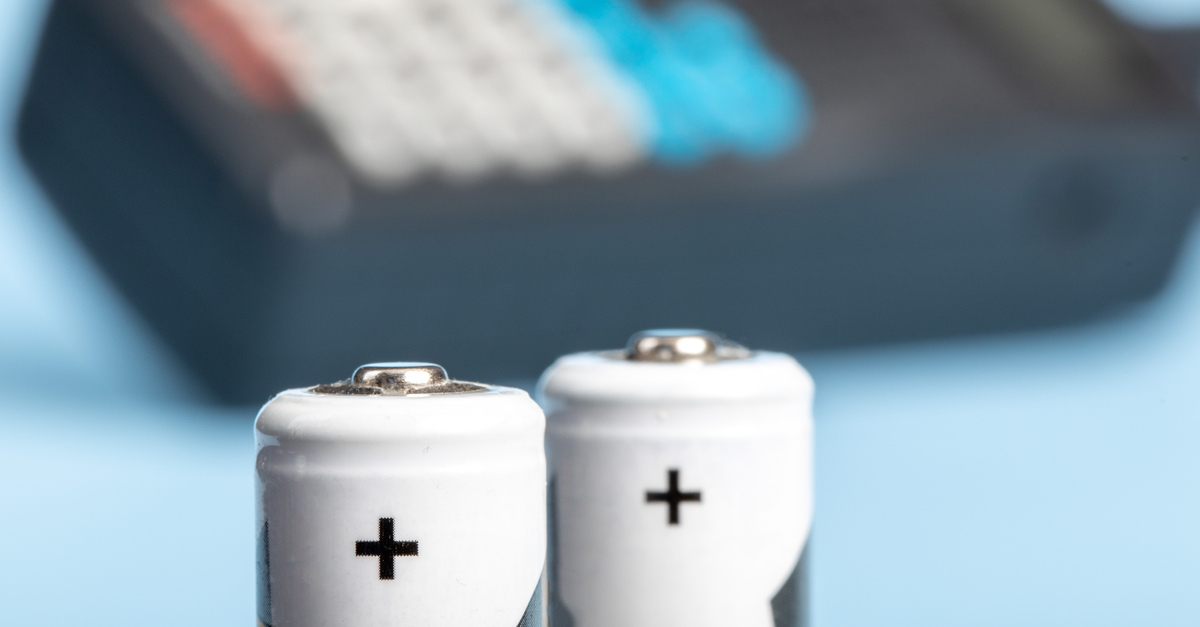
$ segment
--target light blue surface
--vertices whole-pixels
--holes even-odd
[[[1199,230],[1167,292],[1154,302],[1081,328],[939,344],[801,356],[817,381],[817,517],[813,551],[814,625],[874,625],[1196,625],[1200,620],[1200,235]],[[112,290],[28,179],[10,145],[0,146],[0,563],[0,625],[249,625],[254,617],[251,409],[224,412],[195,405],[174,366]],[[9,120],[42,3],[0,3],[0,113]]]
[[[814,560],[815,625],[1197,625],[1200,617],[1200,357],[1200,235],[1198,231],[1179,275],[1164,298],[1119,318],[1082,329],[926,346],[807,358],[818,385],[817,519]]]

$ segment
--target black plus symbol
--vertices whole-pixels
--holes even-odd
[[[668,525],[679,525],[679,503],[684,502],[701,502],[701,492],[681,492],[678,487],[679,469],[668,469],[668,490],[664,492],[646,492],[646,503],[664,502],[668,504]]]
[[[384,580],[394,580],[394,556],[418,556],[418,541],[402,541],[398,542],[394,540],[394,520],[390,518],[380,518],[378,524],[379,541],[356,541],[356,556],[379,556],[379,579]]]

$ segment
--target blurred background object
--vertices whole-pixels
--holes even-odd
[[[663,209],[654,203],[631,205],[611,221],[587,202],[561,207],[564,216],[514,210],[528,228],[547,214],[545,228],[513,243],[518,251],[575,215],[577,235],[600,238],[591,248],[566,240],[556,252],[577,266],[504,265],[494,254],[477,263],[434,256],[436,250],[481,250],[519,227],[487,221],[488,197],[526,180],[505,170],[459,183],[430,172],[378,198],[414,198],[397,208],[463,190],[475,203],[433,224],[465,231],[420,243],[414,269],[448,263],[404,303],[462,314],[454,294],[469,291],[472,316],[530,307],[522,296],[557,275],[564,297],[582,298],[606,262],[619,274],[661,249],[678,277],[692,268],[713,297],[639,304],[647,285],[606,292],[598,307],[555,311],[544,340],[522,336],[545,319],[505,319],[467,329],[417,327],[428,348],[381,344],[372,358],[442,358],[441,337],[468,344],[483,335],[549,354],[574,323],[586,348],[620,345],[634,324],[694,324],[713,301],[744,308],[715,326],[773,348],[828,323],[831,343],[843,343],[841,321],[807,317],[811,308],[855,306],[855,291],[838,292],[830,305],[797,296],[796,268],[767,262],[789,257],[763,243],[793,242],[787,254],[841,255],[805,267],[821,290],[836,285],[843,265],[876,280],[857,286],[876,305],[846,314],[847,324],[910,324],[913,308],[928,312],[926,332],[860,337],[857,347],[802,351],[799,357],[817,379],[817,507],[813,560],[813,625],[1194,625],[1200,610],[1200,337],[1200,232],[1188,226],[1193,202],[1172,211],[1155,185],[1130,187],[1117,222],[1028,258],[1019,215],[985,211],[1011,206],[1006,178],[972,165],[976,148],[995,147],[968,129],[941,151],[947,179],[934,172],[872,193],[877,206],[898,198],[896,213],[855,212],[849,200],[801,231],[790,208],[768,211],[757,230],[740,227],[717,208],[682,205],[647,225],[642,247],[617,255],[602,247],[605,238],[631,237],[615,224]],[[42,0],[0,3],[0,114],[13,136],[0,153],[0,623],[51,625],[227,625],[254,616],[253,444],[249,419],[270,390],[232,409],[207,403],[215,386],[178,341],[228,356],[212,365],[265,386],[278,363],[255,357],[268,300],[284,325],[288,308],[329,318],[325,351],[346,331],[348,347],[363,326],[412,328],[408,312],[381,293],[380,318],[356,318],[358,305],[327,285],[386,276],[388,289],[410,281],[391,266],[348,275],[330,268],[310,302],[293,297],[337,254],[376,258],[365,242],[409,237],[384,221],[364,223],[370,193],[336,143],[281,165],[278,177],[240,183],[239,151],[222,149],[136,53],[116,53],[139,40],[96,28],[68,33],[87,55],[59,57],[82,66],[58,75],[57,107],[76,106],[57,142],[86,156],[54,178],[79,205],[62,202],[42,169],[17,151],[18,110],[33,99],[38,53],[62,9]],[[793,141],[774,156],[739,156],[727,141],[694,162],[662,157],[650,142],[616,174],[560,173],[527,185],[585,197],[660,177],[719,199],[725,169],[773,168],[791,182],[790,158],[816,174],[858,164],[850,173],[875,172],[870,150],[851,151],[853,140],[888,128],[921,138],[979,109],[993,70],[971,53],[938,54],[943,41],[985,49],[986,28],[931,38],[917,62],[897,54],[909,40],[904,5],[876,21],[858,2],[827,10],[859,28],[857,38],[826,36],[803,64],[789,56],[790,43],[741,2],[735,15],[753,27],[759,59],[782,65],[807,99]],[[1189,146],[1196,73],[1186,63],[1200,9],[1186,0],[1111,0],[1125,32],[1177,86],[1181,133],[1160,132]],[[1187,187],[1181,158],[1141,161],[1171,148],[1129,122],[1130,144],[1085,143],[1105,166],[1075,177],[1075,198],[1109,198],[1101,186],[1138,177]],[[1034,115],[1050,118],[1040,135],[1015,122],[988,136],[1022,156],[1031,135],[1060,150],[1056,123],[1103,134],[1113,118],[1038,105]],[[672,258],[694,240],[662,238],[663,228],[716,219],[727,244]],[[342,356],[298,356],[287,386],[340,378]],[[236,269],[256,249],[294,271],[270,282],[241,284]],[[195,320],[213,320],[244,324],[240,353]],[[890,159],[921,172],[919,145],[897,137]],[[311,227],[286,226],[271,196],[301,216],[337,209]],[[1077,299],[1055,327],[1023,316],[1043,306],[1050,312]],[[926,266],[902,264],[903,256],[943,251],[949,262]],[[724,264],[749,269],[744,289],[711,270]],[[977,335],[869,346],[870,339],[927,338],[935,332]],[[849,53],[898,38],[868,64]],[[675,307],[676,320],[649,319],[638,306]],[[959,24],[973,20],[960,6],[936,14]],[[251,303],[221,309],[245,284]],[[949,85],[937,78],[946,66],[964,66]],[[822,94],[845,75],[848,95]],[[755,175],[741,190],[769,185],[768,174]],[[340,229],[378,231],[378,238],[340,235]],[[305,339],[303,326],[279,329],[281,336]],[[599,327],[610,315],[622,321],[611,335]],[[824,230],[831,219],[856,216],[857,222]],[[115,176],[98,187],[89,167]],[[1042,300],[1017,298],[1036,282]],[[1133,262],[1137,277],[1123,274],[1116,259]],[[510,282],[487,293],[478,286],[501,278]],[[965,195],[985,209],[958,210]],[[820,179],[823,191],[852,180]],[[992,322],[976,317],[998,301]],[[644,3],[646,15],[661,16],[661,5]],[[167,281],[134,281],[161,271]],[[997,220],[968,229],[981,214]]]
[[[1200,93],[1200,4],[1189,0],[1108,0],[1111,7],[1120,15],[1127,19],[1138,32],[1140,38],[1182,85],[1191,87],[1194,92]]]
[[[20,118],[20,149],[46,191],[105,272],[205,389],[228,402],[254,401],[280,388],[336,378],[357,364],[401,354],[437,360],[468,379],[532,377],[556,354],[590,348],[640,328],[680,325],[722,329],[746,344],[802,350],[1029,328],[1080,321],[1157,292],[1168,274],[1200,191],[1200,118],[1193,93],[1133,30],[1094,0],[841,0],[639,3],[628,0],[443,0],[320,2],[305,0],[58,0],[51,5]]]

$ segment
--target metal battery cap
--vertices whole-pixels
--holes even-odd
[[[696,329],[655,329],[635,333],[629,340],[624,355],[626,359],[634,361],[666,362],[713,361],[748,357],[750,353],[743,347],[735,343],[725,340],[718,334],[708,331]]]
[[[363,365],[357,368],[350,379],[333,384],[316,386],[312,391],[323,394],[368,395],[448,394],[481,391],[487,386],[453,380],[449,378],[444,368],[436,364],[424,362],[382,362]]]
[[[357,368],[350,381],[357,385],[365,385],[388,389],[398,388],[413,389],[444,384],[449,378],[444,368],[437,364],[414,362],[389,362],[367,364]]]

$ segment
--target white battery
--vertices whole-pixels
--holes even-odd
[[[793,358],[780,353],[752,352],[705,331],[665,330],[638,333],[624,350],[575,354],[562,357],[544,373],[538,385],[538,398],[547,414],[547,451],[550,469],[550,615],[552,627],[793,627],[806,624],[805,552],[813,515],[813,380]]]
[[[256,419],[259,552],[259,624],[264,627],[397,626],[452,627],[540,627],[545,624],[546,466],[544,451],[544,414],[523,390],[449,380],[441,367],[418,362],[363,365],[349,381],[282,392],[264,406]]]

